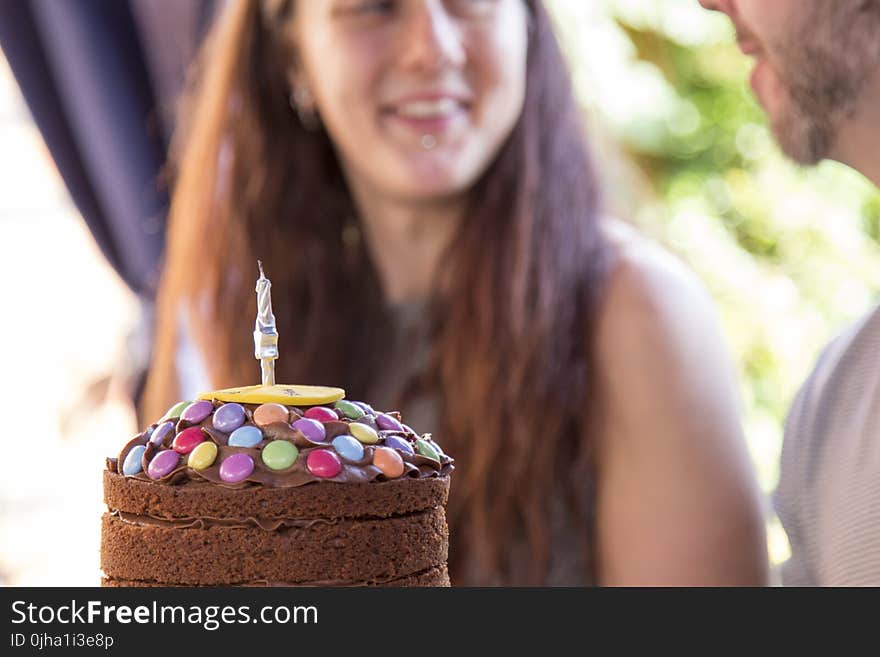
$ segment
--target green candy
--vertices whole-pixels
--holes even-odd
[[[421,455],[439,462],[440,461],[440,457],[436,450],[428,443],[422,439],[417,439],[416,444],[417,452]]]
[[[275,440],[267,444],[262,450],[261,456],[265,465],[272,470],[284,470],[292,466],[298,457],[298,448],[292,443],[286,440]]]
[[[339,400],[334,404],[334,408],[342,412],[345,417],[354,420],[359,418],[365,415],[364,410],[360,407],[352,402],[345,400]]]
[[[179,418],[185,408],[189,406],[193,402],[189,401],[181,401],[169,408],[163,416],[159,421],[160,422],[175,417]]]

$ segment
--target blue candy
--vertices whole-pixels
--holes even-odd
[[[410,442],[397,436],[391,435],[386,435],[384,439],[384,446],[396,449],[410,455],[414,454],[414,450]]]
[[[343,434],[335,437],[331,443],[334,449],[346,460],[352,462],[360,461],[364,455],[364,449],[362,443],[352,436]]]
[[[127,454],[123,463],[123,475],[130,476],[137,474],[142,471],[142,457],[145,450],[145,445],[135,445]]]
[[[258,427],[251,425],[248,425],[237,428],[230,436],[228,442],[228,446],[245,447],[254,447],[263,440],[263,433]]]

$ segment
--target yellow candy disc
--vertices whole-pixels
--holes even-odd
[[[307,406],[332,403],[344,398],[345,392],[342,388],[302,385],[287,385],[277,384],[272,386],[259,385],[225,389],[199,394],[198,399],[211,400],[215,399],[225,402],[234,402],[252,404],[277,403],[292,406]]]
[[[216,458],[218,451],[217,445],[210,441],[206,441],[201,443],[194,449],[190,453],[188,459],[188,466],[196,470],[202,470],[212,465]]]

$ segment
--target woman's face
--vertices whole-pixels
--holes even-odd
[[[350,180],[360,189],[405,201],[424,201],[461,194],[474,184],[497,153],[521,114],[525,91],[528,13],[524,0],[305,0],[297,2],[292,27],[298,62],[292,78],[306,85],[314,100],[320,119],[334,143]]]

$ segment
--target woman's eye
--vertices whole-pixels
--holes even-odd
[[[357,15],[384,15],[392,13],[398,3],[396,0],[358,0],[353,2],[345,3],[342,8],[343,12]]]
[[[447,6],[456,13],[462,15],[482,15],[493,9],[497,5],[499,0],[447,0]]]

